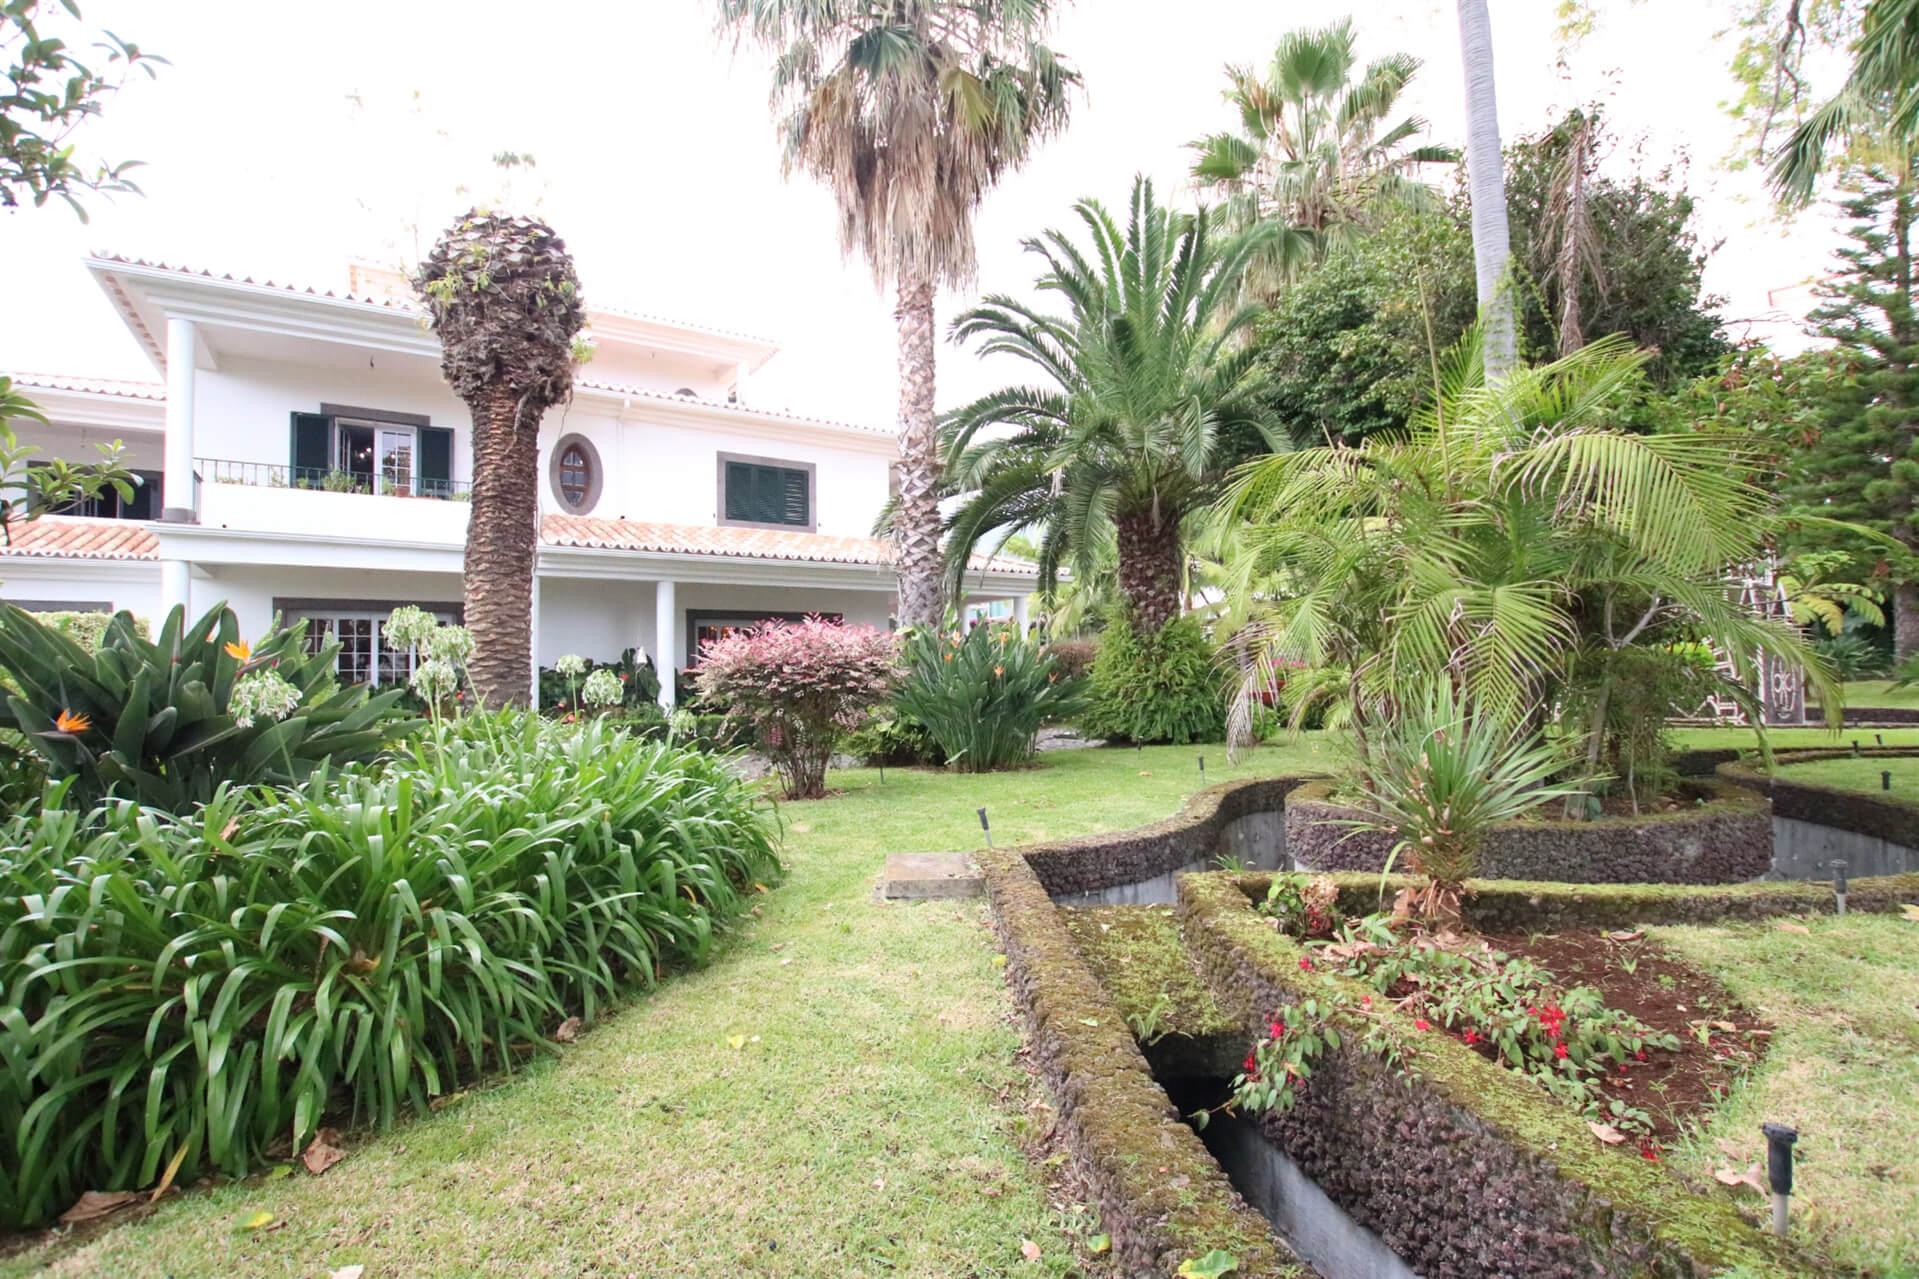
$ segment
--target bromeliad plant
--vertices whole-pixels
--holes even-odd
[[[982,624],[967,632],[917,632],[906,638],[908,672],[894,705],[905,719],[924,727],[944,752],[948,765],[966,772],[983,772],[1015,766],[1032,758],[1037,732],[1046,721],[1071,715],[1079,704],[1080,682],[1062,676],[1048,647],[1021,636],[1015,626]]]
[[[729,719],[750,726],[757,742],[779,771],[787,798],[815,798],[824,794],[826,769],[839,738],[857,728],[867,712],[888,699],[898,679],[898,645],[895,637],[867,626],[847,626],[812,617],[798,623],[770,621],[704,645],[695,677],[702,702],[724,708]]]
[[[630,992],[650,987],[668,964],[703,960],[719,930],[780,874],[769,817],[754,792],[718,759],[590,722],[566,726],[508,713],[451,719],[410,742],[384,767],[325,770],[260,804],[224,787],[200,810],[175,815],[113,802],[88,815],[51,806],[0,823],[0,1223],[15,1227],[45,1224],[84,1191],[148,1188],[170,1167],[175,1181],[247,1174],[276,1149],[300,1149],[322,1121],[388,1124],[481,1075],[512,1070]]]
[[[371,695],[363,684],[341,688],[336,677],[337,642],[310,653],[302,629],[275,629],[251,648],[241,638],[235,614],[221,603],[191,624],[176,606],[155,640],[148,640],[129,613],[116,614],[92,652],[12,605],[0,610],[0,668],[15,687],[0,714],[0,726],[18,729],[47,763],[50,780],[71,782],[57,793],[70,805],[87,808],[112,795],[177,814],[209,801],[220,786],[294,785],[324,765],[371,759],[416,725],[399,707],[400,689]]]

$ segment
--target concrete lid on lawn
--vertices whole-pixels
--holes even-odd
[[[984,895],[984,879],[966,853],[899,853],[886,856],[880,894],[884,900],[924,900],[963,898]]]

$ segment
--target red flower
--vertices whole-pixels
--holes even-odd
[[[1312,961],[1309,956],[1302,956],[1298,961],[1298,967],[1303,971],[1312,971],[1313,967]]]
[[[1423,1019],[1415,1019],[1415,1028],[1421,1031],[1426,1031],[1430,1030],[1430,1025],[1428,1021]]]
[[[1269,1034],[1272,1038],[1277,1039],[1282,1038],[1286,1032],[1286,1026],[1282,1020],[1275,1018],[1269,1025]]]
[[[1639,1061],[1644,1062],[1648,1060],[1647,1054],[1644,1049],[1641,1049],[1636,1052],[1636,1057]]]
[[[1537,1010],[1537,1016],[1542,1027],[1548,1035],[1556,1039],[1560,1036],[1566,1018],[1562,1010],[1552,1006],[1548,1006]]]
[[[1656,1142],[1647,1141],[1642,1144],[1640,1151],[1641,1157],[1651,1162],[1660,1162],[1661,1156]]]
[[[1469,1046],[1480,1042],[1482,1037],[1473,1029],[1469,1029],[1465,1031],[1461,1037],[1464,1043]]]
[[[1556,1042],[1554,1045],[1554,1054],[1556,1059],[1566,1059],[1569,1055],[1568,1050],[1563,1042]]]
[[[1362,997],[1361,1005],[1370,1009],[1372,1002],[1370,995]]]

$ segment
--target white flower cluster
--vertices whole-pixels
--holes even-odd
[[[393,610],[383,627],[383,635],[389,645],[395,648],[409,650],[423,646],[440,626],[438,620],[431,614],[416,606],[406,605]]]
[[[669,731],[674,740],[696,736],[698,729],[698,718],[692,711],[680,707],[674,711],[669,720]]]
[[[622,682],[615,672],[607,668],[598,668],[588,675],[581,689],[581,699],[585,704],[597,706],[609,706],[619,704],[623,699],[624,691]]]
[[[236,683],[230,696],[229,709],[238,727],[251,728],[258,717],[274,721],[283,720],[299,706],[301,699],[300,691],[275,671],[263,670],[245,676]]]
[[[474,637],[466,627],[454,625],[440,625],[428,636],[421,651],[431,659],[441,660],[456,666],[464,664],[474,648]]]
[[[576,677],[586,672],[586,659],[579,654],[566,654],[559,657],[555,663],[555,668],[560,674],[572,677]]]
[[[435,656],[420,662],[416,668],[410,681],[410,687],[415,694],[430,704],[437,705],[458,691],[460,684],[460,673],[454,663],[443,657]]]

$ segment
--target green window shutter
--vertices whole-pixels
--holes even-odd
[[[751,522],[755,520],[754,509],[754,469],[750,464],[728,461],[725,468],[725,492],[724,496],[725,518],[730,521]]]
[[[811,524],[808,496],[808,475],[806,471],[789,469],[780,471],[782,483],[782,499],[781,522],[800,527],[805,527]]]
[[[416,491],[426,496],[447,496],[451,490],[451,482],[453,431],[448,428],[422,427],[418,429],[419,451]]]
[[[290,482],[295,486],[317,487],[331,467],[330,449],[331,433],[331,419],[325,415],[295,412],[291,415]]]

